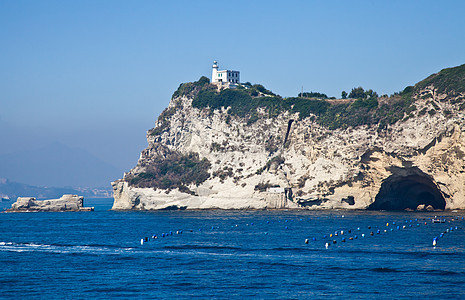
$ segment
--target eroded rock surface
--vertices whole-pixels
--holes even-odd
[[[465,130],[464,111],[465,94],[462,89],[449,89],[427,80],[416,86],[411,107],[401,118],[390,124],[371,124],[356,126],[343,126],[331,129],[322,125],[315,114],[300,119],[298,112],[282,111],[272,117],[266,108],[258,108],[254,113],[258,117],[254,122],[231,114],[226,106],[218,109],[195,108],[192,104],[196,94],[175,95],[164,113],[147,135],[148,146],[141,154],[138,164],[120,180],[113,183],[115,201],[112,209],[207,209],[211,208],[232,209],[294,208],[325,209],[345,208],[349,209],[416,209],[421,205],[435,209],[465,209]],[[169,172],[191,170],[184,166],[198,167],[199,182],[180,179],[179,188],[173,188]],[[172,162],[174,156],[184,163],[181,167]],[[378,106],[393,99],[380,97]]]
[[[72,195],[63,195],[60,199],[41,200],[37,200],[33,197],[18,197],[17,201],[13,203],[11,209],[8,209],[7,212],[28,212],[51,211],[55,212],[62,211],[89,211],[93,210],[93,207],[84,207],[83,202],[84,198],[82,196]]]

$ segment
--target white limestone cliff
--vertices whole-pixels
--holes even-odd
[[[397,204],[390,192],[409,182],[408,196],[423,205],[422,198],[434,203],[435,208],[465,209],[465,115],[463,109],[464,93],[449,94],[440,92],[433,86],[427,86],[415,94],[415,109],[410,115],[380,130],[378,124],[335,129],[331,130],[320,125],[313,116],[299,120],[299,115],[285,111],[272,118],[262,109],[258,109],[259,120],[251,124],[236,116],[227,113],[227,107],[220,110],[197,109],[192,106],[193,95],[174,96],[168,107],[166,117],[158,120],[155,127],[147,133],[148,146],[141,154],[138,164],[120,180],[113,182],[115,210],[146,209],[261,209],[269,208],[350,209],[365,209],[374,203],[377,195],[381,195],[374,208],[385,209]],[[190,184],[187,192],[176,189],[157,189],[131,184],[131,178],[145,172],[154,162],[166,156],[166,150],[184,154],[197,153],[200,159],[206,158],[210,163],[210,177],[198,185]],[[283,190],[264,189],[275,185]],[[434,106],[434,114],[425,112]],[[446,205],[439,204],[440,198]]]

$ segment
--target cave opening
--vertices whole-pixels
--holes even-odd
[[[385,179],[382,184],[379,192],[375,198],[375,201],[367,208],[371,210],[416,210],[421,204],[425,207],[431,206],[434,209],[444,210],[446,206],[446,202],[441,192],[431,178],[426,174],[417,168],[405,169],[400,168],[393,172],[392,175]]]

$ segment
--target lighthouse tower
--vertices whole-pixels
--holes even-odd
[[[217,61],[215,61],[213,62],[212,73],[212,82],[218,82],[218,66]]]

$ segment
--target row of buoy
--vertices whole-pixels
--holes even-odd
[[[437,236],[433,238],[433,242],[432,243],[433,247],[436,247],[438,243],[439,238],[443,238],[445,234],[446,234],[455,230],[457,230],[460,228],[457,226],[453,227],[451,227],[446,229],[444,232],[440,233],[439,237]]]
[[[407,223],[413,223],[413,220],[405,220],[406,225],[398,225],[396,226],[397,230],[406,229],[413,226]],[[329,235],[330,238],[340,235],[344,235],[344,230],[340,230],[330,234]],[[391,227],[389,230],[385,229],[382,231],[380,229],[376,229],[376,234],[381,234],[382,232],[387,233],[389,231],[393,231],[395,230]],[[446,233],[453,231],[453,227],[449,228],[451,229],[446,229],[445,233],[441,233],[440,238]],[[438,238],[436,236],[433,240],[433,246],[437,245]],[[331,244],[331,240],[330,242],[325,242],[325,248],[328,249]],[[396,225],[396,222],[391,223],[387,222],[385,227],[389,227],[391,225]],[[353,240],[358,238],[358,235],[348,237],[349,240]],[[450,222],[455,220],[459,220],[459,217],[455,217],[450,220]],[[342,237],[340,242],[346,242],[346,238]],[[371,231],[369,236],[374,236],[375,232]],[[309,239],[305,239],[305,244],[309,244]],[[332,240],[332,244],[336,244],[338,240]],[[423,222],[420,221],[420,223],[417,223],[416,226],[419,227]],[[365,233],[361,233],[361,237],[365,237]],[[325,235],[324,234],[323,239],[325,239],[329,236]],[[315,241],[317,240],[314,236],[311,240]],[[360,227],[358,227],[356,231],[360,231]],[[371,226],[368,226],[368,230],[372,228]],[[434,223],[433,218],[429,219]],[[349,228],[348,233],[351,233],[351,230]],[[424,222],[424,225],[429,224],[426,222]],[[420,220],[416,219],[414,220],[418,222]],[[455,227],[456,231],[458,228],[456,225]],[[464,220],[464,218],[462,215],[461,219]],[[439,217],[435,216],[435,220]],[[425,217],[423,221],[427,220]],[[379,228],[376,225],[375,228]],[[446,219],[443,220],[446,222]],[[448,217],[443,217],[446,218]]]
[[[145,237],[140,239],[140,244],[143,245],[144,245],[144,243],[151,241],[149,240],[154,240],[158,239],[158,236],[154,234],[150,237]],[[168,233],[163,233],[159,236],[163,238],[170,236],[173,236],[173,231],[169,231]],[[174,232],[177,234],[181,234],[184,232],[181,230],[179,230]]]
[[[152,237],[145,237],[140,239],[140,244],[143,245],[143,244],[152,240],[158,239],[158,235],[152,235]],[[273,224],[274,222],[279,223],[286,223],[294,221],[292,220],[284,219],[286,220],[269,221],[269,220],[263,223],[269,224]],[[162,237],[166,237],[174,234],[170,231],[169,233],[163,233],[159,236]],[[220,229],[220,227],[218,226],[211,226],[211,230]],[[246,223],[245,226],[254,226],[254,222],[249,222],[251,223]],[[231,228],[238,228],[240,224],[233,224],[235,225],[231,225]],[[180,230],[175,232],[177,233],[175,234],[180,234],[183,232]],[[304,219],[299,217],[299,221],[304,221]],[[284,229],[289,229],[289,227],[285,225]],[[201,232],[203,228],[199,228],[198,231]],[[269,233],[265,232],[263,233],[266,235]],[[194,230],[190,230],[191,233]]]
[[[404,222],[400,221],[386,222],[384,226],[391,228],[381,230],[379,226],[374,226],[372,231],[372,226],[367,226],[368,229],[371,230],[368,234],[373,237],[376,234],[386,233],[389,231],[394,231],[394,227],[398,230],[403,229],[407,229],[408,227],[412,227],[413,220],[405,220]],[[359,235],[357,234],[351,235],[353,230],[350,229],[346,230],[338,230],[328,235],[323,235],[323,240],[332,238],[334,240],[325,242],[325,248],[329,248],[330,244],[335,244],[338,242],[333,238],[340,235],[341,239],[340,241],[344,243],[348,240],[353,240],[358,239]],[[140,244],[143,245],[151,240],[155,240],[159,238],[157,235],[153,235],[150,237],[146,236],[146,237],[140,239]],[[168,231],[170,232],[160,234],[162,238],[174,235],[173,234],[173,231]],[[282,220],[276,221],[267,221],[263,223],[263,224],[278,223],[282,223]],[[417,228],[423,223],[420,219],[415,219]],[[254,226],[254,222],[250,222],[245,224],[245,226]],[[211,230],[219,229],[219,226],[211,226]],[[434,246],[436,247],[438,238],[433,239]],[[441,217],[435,216],[434,219],[440,218],[444,218],[445,221],[448,217],[443,216]],[[178,230],[174,232],[177,234],[182,234],[183,230]],[[284,219],[283,223],[287,223],[294,220],[290,220]],[[459,216],[454,218],[452,218],[450,222],[455,220],[459,220]],[[427,225],[427,218],[423,218],[424,224]],[[231,226],[234,228],[239,227],[239,223]],[[356,227],[356,232],[361,231],[361,227]],[[305,239],[305,244],[309,244],[310,239],[308,239]],[[314,237],[310,240],[317,241],[317,237]],[[360,237],[365,237],[365,233],[361,233]],[[286,229],[289,229],[288,225],[283,227]],[[341,237],[345,235],[349,235],[347,239],[345,237]],[[199,228],[198,231],[201,232],[203,228]],[[304,221],[301,217],[298,221]],[[460,218],[464,221],[464,216]],[[432,221],[433,217],[428,219]],[[341,218],[345,218],[343,214]],[[268,232],[264,232],[265,236]],[[313,219],[308,220],[313,222]],[[191,229],[190,232],[194,232]],[[262,223],[257,223],[261,225]]]

